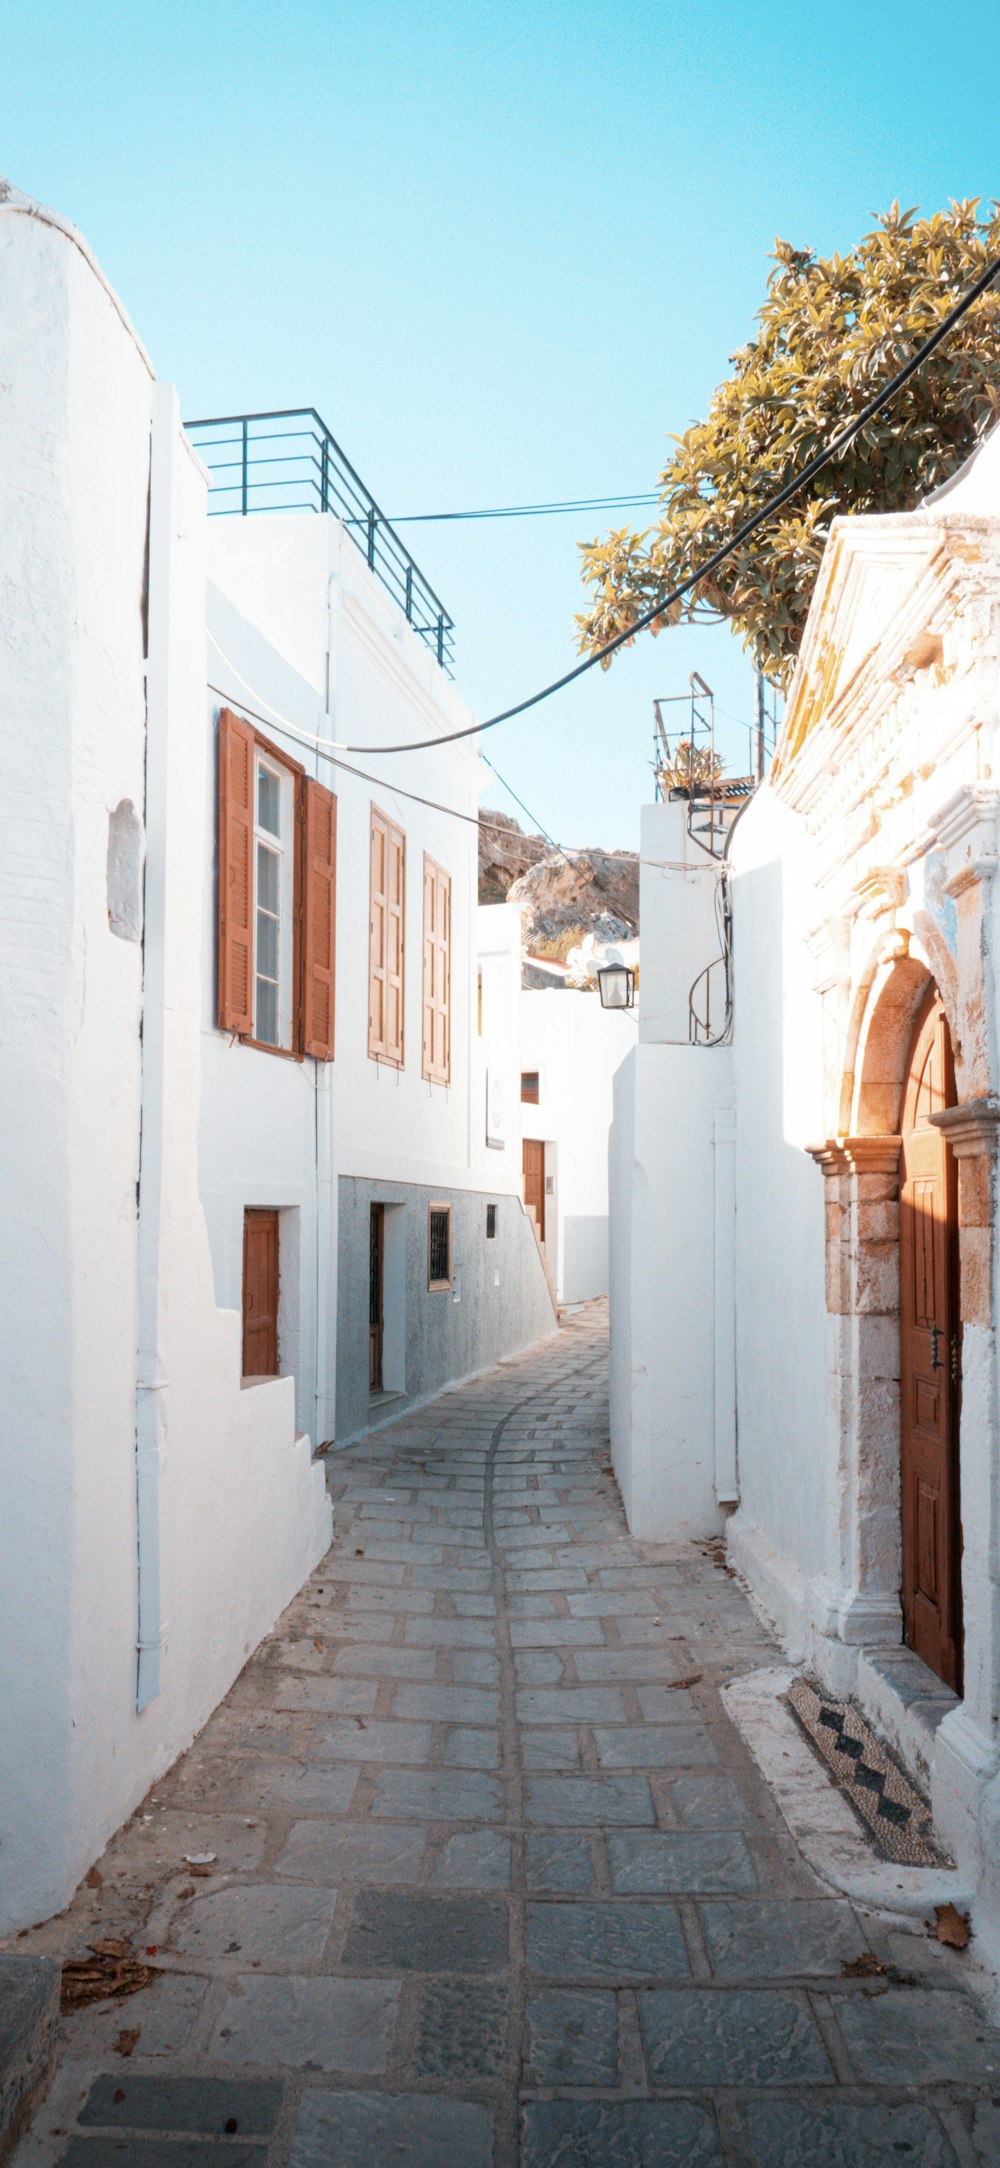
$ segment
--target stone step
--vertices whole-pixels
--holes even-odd
[[[60,1992],[60,1965],[56,1960],[43,1957],[0,1955],[0,2168],[10,2160],[36,2106],[50,2083],[56,2055]]]

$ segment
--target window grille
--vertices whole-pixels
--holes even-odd
[[[450,1239],[450,1205],[430,1205],[429,1210],[428,1260],[428,1284],[430,1289],[447,1288],[451,1283]]]

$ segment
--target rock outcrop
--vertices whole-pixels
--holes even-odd
[[[542,836],[524,832],[515,818],[493,809],[482,809],[480,816],[479,841],[479,902],[486,904],[506,901],[511,886],[532,866],[547,855],[550,847]]]
[[[508,901],[521,906],[524,949],[530,953],[540,945],[546,954],[591,932],[599,943],[634,937],[638,932],[639,902],[639,871],[637,854],[590,849],[553,851],[540,836],[525,834],[514,820],[491,811],[484,812],[479,841],[480,902]]]

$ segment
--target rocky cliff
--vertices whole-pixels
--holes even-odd
[[[578,943],[585,933],[592,933],[599,942],[621,940],[638,934],[639,900],[639,871],[637,854],[590,849],[552,851],[541,836],[526,834],[508,817],[484,810],[479,840],[480,900],[484,902],[508,901],[521,906],[524,949],[551,954]]]

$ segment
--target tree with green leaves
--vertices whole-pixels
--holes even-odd
[[[925,218],[895,203],[850,253],[826,258],[777,240],[756,338],[733,356],[733,373],[714,393],[707,418],[671,440],[675,448],[662,473],[658,523],[639,534],[623,529],[582,547],[584,578],[593,590],[589,608],[578,619],[582,649],[596,650],[657,604],[774,494],[890,380],[1000,249],[1000,202],[981,214],[978,198]],[[980,296],[963,320],[887,406],[799,496],[760,528],[682,602],[665,610],[662,623],[709,616],[731,619],[767,677],[785,687],[790,679],[830,523],[837,514],[906,511],[953,474],[1000,415],[1000,280]]]

